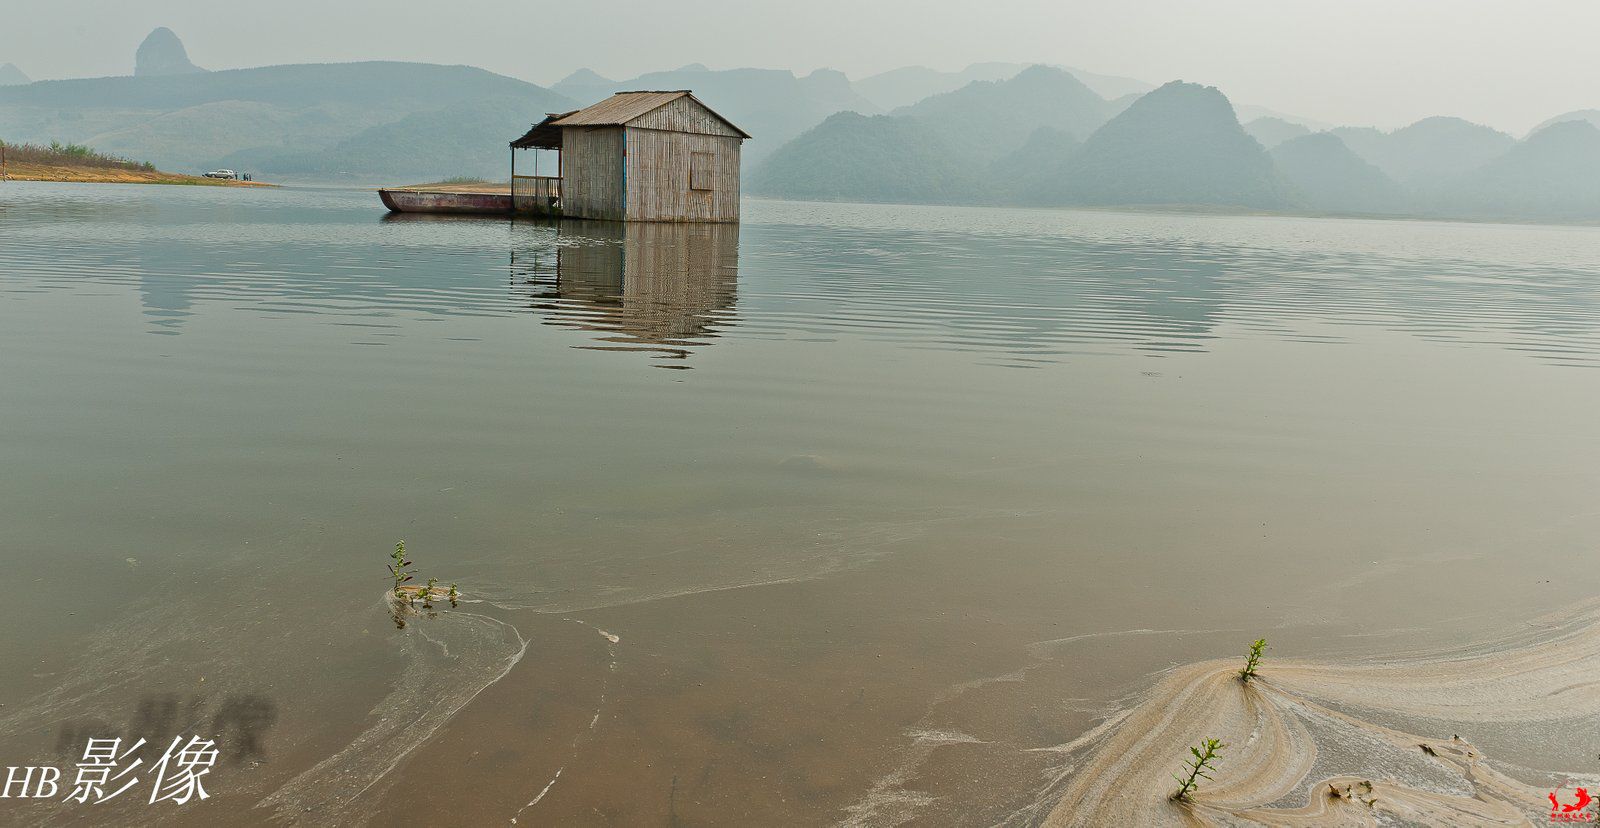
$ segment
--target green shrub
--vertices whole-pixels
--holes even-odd
[[[52,165],[66,165],[138,170],[155,170],[154,165],[147,162],[138,162],[128,159],[101,153],[86,145],[53,141],[47,146],[31,144],[12,144],[0,140],[0,144],[4,149],[7,163],[26,163]]]

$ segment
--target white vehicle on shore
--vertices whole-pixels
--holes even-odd
[[[204,173],[204,177],[222,179],[238,179],[239,177],[235,171],[227,169],[220,169]]]

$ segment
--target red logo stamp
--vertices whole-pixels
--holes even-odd
[[[1591,822],[1595,821],[1595,814],[1587,808],[1593,802],[1593,798],[1585,787],[1575,788],[1575,801],[1568,803],[1562,802],[1561,789],[1557,789],[1548,794],[1552,808],[1549,819],[1554,822]]]

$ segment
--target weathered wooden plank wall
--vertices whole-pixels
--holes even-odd
[[[739,133],[711,112],[688,97],[682,97],[630,121],[629,126],[667,131],[734,137],[741,137]]]
[[[713,222],[737,222],[739,218],[740,141],[737,137],[695,133],[669,132],[630,126],[627,130],[626,219],[637,221]],[[708,159],[712,167],[695,174],[694,167],[697,155],[703,164]],[[692,176],[700,183],[709,185],[709,189],[692,189]]]
[[[619,127],[574,128],[563,129],[562,183],[562,199],[563,213],[571,217],[611,220],[625,220],[625,184],[624,129]]]

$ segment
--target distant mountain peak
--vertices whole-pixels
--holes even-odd
[[[166,76],[192,74],[206,71],[190,62],[182,42],[170,28],[158,27],[150,33],[137,49],[136,56],[135,76]]]
[[[22,85],[30,83],[31,79],[24,73],[14,63],[6,63],[0,66],[0,86]]]
[[[825,68],[819,68],[799,79],[802,86],[809,90],[821,91],[829,95],[840,99],[849,98],[860,98],[855,92],[848,78],[844,73],[837,70]],[[862,103],[869,103],[862,98]]]
[[[711,70],[706,65],[701,63],[690,63],[681,67],[675,71],[684,72],[707,72]]]
[[[1589,120],[1563,120],[1546,126],[1529,135],[1523,142],[1524,146],[1565,147],[1579,146],[1586,149],[1595,145],[1600,134],[1600,129]]]
[[[912,105],[929,97],[958,89],[976,80],[998,80],[1011,77],[1025,67],[1019,64],[975,63],[962,70],[954,72],[941,71],[920,65],[906,66],[867,76],[852,82],[856,91],[869,100],[886,109],[893,109]]]
[[[1432,116],[1388,133],[1369,128],[1340,128],[1333,130],[1349,148],[1399,182],[1410,187],[1432,187],[1477,169],[1510,149],[1515,142],[1511,136],[1489,127],[1456,117]]]
[[[1443,127],[1448,126],[1453,127],[1465,125],[1474,127],[1485,128],[1481,125],[1456,116],[1435,115],[1422,118],[1404,128],[1425,127]]]
[[[1157,87],[1141,99],[1140,104],[1149,108],[1158,104],[1169,104],[1175,101],[1187,101],[1197,105],[1208,106],[1226,110],[1236,120],[1231,102],[1217,87],[1179,80],[1174,80]]]
[[[1365,214],[1391,214],[1401,212],[1408,206],[1401,186],[1381,170],[1350,149],[1338,135],[1330,132],[1316,132],[1287,139],[1272,149],[1270,154],[1279,171],[1284,174],[1295,191],[1296,200],[1303,206],[1318,211]]]
[[[613,80],[607,78],[588,68],[580,68],[559,81],[555,85],[589,85],[612,84]]]
[[[1278,207],[1286,202],[1286,191],[1264,148],[1243,130],[1227,97],[1217,88],[1174,80],[1144,95],[1090,136],[1068,166],[1062,191],[1072,201],[1091,204],[1194,205],[1222,205],[1248,207]]]
[[[1452,116],[1430,116],[1395,131],[1394,134],[1398,135],[1432,133],[1437,134],[1472,134],[1486,136],[1495,136],[1508,142],[1512,137],[1485,125]]]
[[[1537,133],[1554,124],[1567,121],[1582,120],[1600,126],[1600,109],[1589,109],[1570,112],[1550,118],[1529,130],[1528,136]]]
[[[917,114],[953,104],[970,105],[981,101],[994,105],[1010,105],[1028,97],[1042,93],[1070,95],[1104,105],[1103,101],[1071,73],[1061,68],[1040,64],[1027,67],[1011,77],[994,80],[975,80],[955,90],[928,97],[911,106],[902,108],[901,113]],[[1037,105],[1041,101],[1029,99],[1028,103]]]
[[[1012,77],[1000,80],[975,80],[958,89],[934,95],[894,113],[916,118],[947,131],[951,124],[961,124],[960,136],[954,139],[978,164],[988,164],[1020,148],[1037,128],[1048,125],[1082,140],[1112,115],[1110,105],[1066,70],[1041,65],[1028,67]]]
[[[1013,79],[1030,78],[1036,78],[1048,76],[1067,75],[1072,74],[1061,68],[1043,64],[1031,64],[1015,74]]]
[[[1450,181],[1440,194],[1437,205],[1441,212],[1488,217],[1534,217],[1561,220],[1591,220],[1600,215],[1600,130],[1587,120],[1565,120],[1544,127],[1474,171]]]
[[[1119,116],[1119,120],[1174,118],[1192,125],[1247,136],[1230,101],[1217,87],[1177,80],[1164,84],[1138,98]]]

